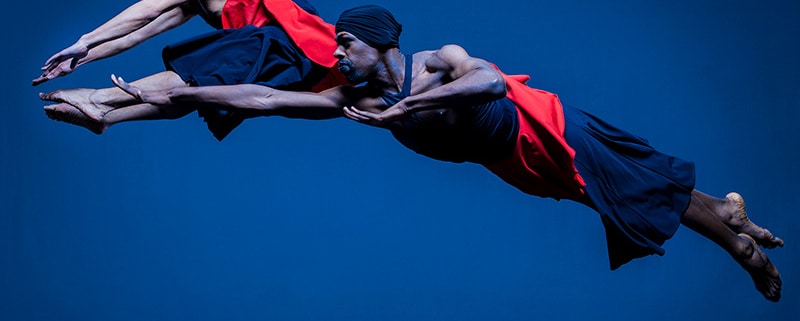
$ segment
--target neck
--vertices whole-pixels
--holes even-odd
[[[400,52],[398,48],[391,48],[384,53],[379,61],[380,66],[378,74],[373,83],[385,91],[390,92],[401,92],[405,75],[405,56]]]

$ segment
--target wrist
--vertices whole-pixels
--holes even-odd
[[[76,41],[74,46],[84,48],[87,50],[90,48],[91,44],[91,38],[90,40],[88,34],[82,36]]]
[[[406,115],[412,112],[412,108],[407,100],[408,99],[403,99],[396,104],[399,110],[403,112],[401,113],[404,115]]]

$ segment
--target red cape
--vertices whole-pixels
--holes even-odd
[[[336,68],[337,59],[332,55],[337,46],[335,39],[335,27],[327,23],[317,16],[309,13],[290,0],[227,0],[222,12],[222,22],[223,28],[240,28],[249,24],[259,27],[271,24],[280,25],[301,51],[311,60],[317,64],[331,69],[327,76],[314,87],[313,91],[317,92],[340,85],[347,84],[346,80]]]
[[[325,22],[319,17],[307,12],[290,0],[227,0],[222,13],[222,22],[223,28],[240,28],[249,24],[261,27],[274,22],[282,27],[299,48],[303,51],[306,56],[316,63],[329,68],[334,66],[338,60],[332,56],[337,46],[335,40],[335,27]]]
[[[567,143],[564,137],[565,126],[563,108],[556,94],[529,87],[524,83],[531,78],[526,75],[506,75],[501,72],[506,82],[507,96],[517,107],[520,126],[514,154],[505,159],[486,167],[505,181],[526,193],[542,197],[577,199],[583,195],[584,182],[574,165],[575,152]]]

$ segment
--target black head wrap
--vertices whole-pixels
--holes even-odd
[[[344,31],[352,34],[356,37],[370,46],[380,50],[384,50],[390,48],[399,48],[399,37],[402,30],[401,24],[397,22],[392,14],[385,8],[375,5],[365,5],[349,9],[341,13],[338,20],[335,25],[337,33]]]

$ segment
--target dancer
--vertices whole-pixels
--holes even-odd
[[[386,9],[376,6],[361,6],[343,12],[336,25],[338,46],[334,54],[340,70],[354,86],[336,87],[318,94],[290,92],[254,85],[167,88],[146,90],[112,75],[115,84],[141,101],[169,108],[189,102],[202,101],[210,107],[244,110],[258,115],[315,118],[345,117],[366,124],[391,130],[396,139],[415,152],[440,160],[481,164],[510,184],[531,195],[576,201],[598,211],[606,230],[611,268],[615,269],[635,258],[664,252],[661,246],[683,224],[719,245],[750,275],[758,290],[770,301],[780,300],[781,280],[778,271],[760,247],[771,248],[784,245],[783,241],[748,219],[743,199],[736,192],[717,198],[695,190],[695,171],[693,163],[657,151],[643,139],[612,126],[594,116],[573,107],[563,106],[555,94],[527,87],[520,81],[523,77],[505,75],[488,62],[470,56],[458,45],[447,45],[438,50],[404,54],[398,49],[401,26]]]
[[[37,85],[57,77],[65,76],[81,65],[118,54],[158,34],[182,24],[198,14],[219,30],[164,48],[163,58],[168,71],[146,77],[135,83],[144,88],[160,88],[164,86],[199,86],[256,83],[287,90],[319,91],[345,82],[334,66],[336,61],[330,54],[335,48],[333,26],[321,20],[313,6],[304,0],[229,0],[225,1],[175,0],[165,1],[141,0],[91,32],[84,35],[74,44],[52,56],[43,67],[44,73],[32,82]],[[198,106],[188,106],[180,111],[174,110],[166,111],[150,106],[144,106],[113,86],[107,89],[84,89],[62,90],[40,95],[41,99],[57,103],[44,108],[49,117],[85,127],[95,133],[100,134],[113,124],[131,120],[180,118],[194,110]],[[216,138],[221,140],[247,116],[240,112],[211,110],[199,112]]]

